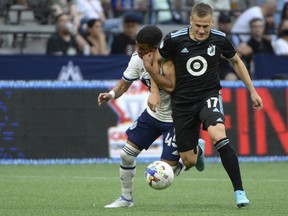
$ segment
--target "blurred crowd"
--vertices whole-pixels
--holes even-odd
[[[239,54],[246,64],[249,71],[253,71],[253,54],[262,54],[288,55],[288,0],[192,0],[149,0],[145,1],[141,0],[1,0],[0,6],[2,11],[8,10],[14,5],[20,5],[24,8],[33,10],[35,20],[41,25],[55,25],[56,31],[47,38],[46,48],[46,54],[53,55],[99,55],[122,54],[131,55],[135,50],[135,39],[137,32],[141,25],[150,24],[176,25],[180,24],[185,25],[189,23],[189,19],[191,8],[195,3],[202,2],[210,4],[215,12],[215,28],[226,33],[230,38]],[[232,80],[238,80],[232,68],[227,61],[223,59],[221,63],[222,70],[221,79]],[[0,46],[5,47],[5,42],[0,36]]]

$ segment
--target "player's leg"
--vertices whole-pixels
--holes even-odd
[[[130,207],[134,206],[133,198],[132,194],[133,186],[133,180],[136,173],[136,159],[139,154],[141,151],[138,146],[128,140],[127,141],[125,145],[122,149],[120,155],[120,167],[119,169],[121,185],[121,189],[122,193],[121,196],[112,203],[105,206],[105,208],[113,208]]]
[[[139,155],[141,151],[138,146],[128,140],[126,144],[123,148],[121,152],[120,157],[121,158],[119,171],[120,173],[120,177],[122,189],[122,196],[123,196],[128,200],[132,200],[132,193],[133,185],[132,185],[134,177],[136,173],[136,159],[138,155]]]
[[[232,145],[231,146],[229,140],[226,136],[225,125],[225,121],[223,112],[222,107],[222,101],[220,95],[217,93],[211,97],[206,100],[207,101],[206,106],[204,106],[200,113],[201,119],[203,119],[203,128],[207,130],[212,142],[220,155],[221,161],[233,185],[235,198],[236,198],[236,203],[238,207],[241,207],[249,204],[249,200],[246,198],[245,193],[243,189],[242,181],[239,164],[238,158],[234,149]]]
[[[190,168],[187,168],[184,164],[183,160],[182,160],[179,155],[179,159],[178,161],[172,160],[166,160],[162,157],[161,161],[162,160],[168,163],[172,168],[175,176],[179,176],[183,171],[187,171],[190,170],[191,166]],[[198,159],[195,166],[196,168],[198,164],[198,166],[197,170],[202,171],[204,170],[205,166],[205,162],[204,153],[200,154],[202,155],[198,155]],[[205,145],[205,141],[203,139],[199,139],[198,142],[198,148],[200,148],[204,150],[201,152],[204,152]],[[199,158],[203,157],[202,158],[204,159],[199,159]],[[163,147],[164,149],[164,146]]]
[[[136,159],[140,152],[144,149],[148,149],[151,144],[161,135],[161,131],[155,130],[153,122],[153,118],[145,110],[141,115],[126,131],[128,138],[127,142],[123,148],[120,155],[120,169],[119,167],[122,192],[122,194],[117,200],[110,204],[104,207],[109,208],[132,207],[134,205],[132,192],[133,188],[133,181],[136,171]]]
[[[161,122],[158,121],[158,126],[161,130],[162,131],[163,145],[161,157],[160,161],[164,161],[167,163],[172,167],[174,174],[174,176],[178,176],[182,171],[185,167],[183,163],[179,163],[179,159],[180,157],[178,152],[176,143],[175,142],[174,127],[173,123],[169,123]]]
[[[205,168],[205,157],[204,153],[205,149],[205,141],[201,139],[198,139],[198,144],[191,150],[183,152],[179,152],[180,154],[181,159],[183,162],[186,171],[195,166],[195,168],[199,171],[203,171]]]
[[[231,144],[230,143],[229,139],[226,137],[225,128],[223,124],[218,124],[215,126],[211,126],[208,128],[208,132],[211,138],[212,142],[219,153],[223,166],[225,169],[232,183],[234,190],[234,194],[236,201],[236,203],[238,207],[242,207],[248,205],[249,205],[249,201],[246,196],[243,187],[240,169],[238,158],[235,150]]]
[[[186,169],[190,169],[191,167],[196,166],[197,170],[202,171],[204,170],[204,166],[205,162],[204,153],[205,141],[199,138],[200,130],[200,119],[195,115],[196,111],[188,115],[183,116],[182,114],[178,115],[177,114],[173,114],[176,136],[176,141],[178,148],[179,154],[184,165],[185,165]]]

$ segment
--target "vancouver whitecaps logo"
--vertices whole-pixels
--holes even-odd
[[[70,80],[75,81],[79,81],[83,80],[83,77],[81,72],[78,66],[74,66],[73,62],[71,61],[69,61],[67,65],[68,66],[63,66],[59,74],[58,79],[59,80],[66,81]]]

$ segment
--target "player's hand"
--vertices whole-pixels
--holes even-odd
[[[263,107],[263,103],[261,98],[256,91],[255,93],[253,93],[251,94],[251,98],[253,106],[253,108],[257,110],[261,110]]]
[[[145,68],[148,73],[152,72],[153,70],[154,53],[155,52],[150,52],[146,54],[145,54],[142,59],[143,59],[143,63]]]
[[[98,105],[100,106],[105,103],[109,102],[112,98],[112,95],[107,92],[103,93],[100,93],[98,97]]]
[[[160,109],[161,104],[160,103],[160,98],[159,94],[155,94],[151,93],[148,98],[148,102],[147,102],[150,109],[154,112],[155,112]]]

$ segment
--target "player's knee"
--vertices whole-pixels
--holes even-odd
[[[134,166],[136,163],[136,159],[139,154],[141,151],[128,144],[126,144],[122,149],[120,153],[121,164],[124,166]]]
[[[128,154],[122,149],[120,154],[121,164],[126,166],[130,165],[134,165],[136,161],[136,157],[134,156],[132,156]]]
[[[212,127],[211,125],[208,129],[208,131],[211,141],[214,145],[220,140],[226,137],[225,129],[225,125],[221,124],[217,124],[217,125]]]
[[[220,139],[221,140],[227,137],[226,136],[226,135],[221,133],[217,134],[216,134],[212,136],[210,136],[211,140],[211,141],[213,144],[214,145],[218,143]]]

